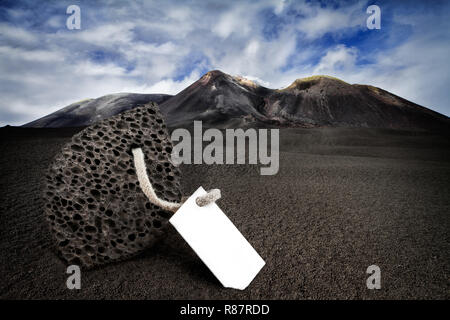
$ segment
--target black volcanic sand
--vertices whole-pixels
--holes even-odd
[[[0,299],[88,298],[127,299],[326,299],[413,299],[450,299],[450,218],[450,139],[429,134],[367,129],[282,129],[281,134],[280,172],[275,176],[259,176],[259,167],[247,165],[186,165],[182,166],[184,194],[188,194],[201,185],[206,188],[221,188],[223,196],[219,205],[266,261],[266,266],[245,291],[224,289],[172,227],[167,237],[151,249],[131,260],[82,272],[82,289],[74,292],[66,288],[66,267],[55,254],[49,232],[44,221],[40,194],[42,177],[52,158],[76,130],[22,129],[2,128],[0,147],[0,242],[1,252],[0,275]],[[380,266],[382,274],[382,290],[366,289],[366,268],[374,263]]]

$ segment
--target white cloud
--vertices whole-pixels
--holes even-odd
[[[255,83],[265,87],[270,87],[271,84],[270,83],[263,80],[257,77],[256,77],[249,75],[245,75],[241,77],[252,81],[255,82]]]
[[[0,55],[11,57],[14,57],[15,60],[24,60],[38,63],[41,62],[55,62],[64,60],[64,56],[58,52],[54,52],[45,50],[26,50],[22,48],[13,47],[5,46],[0,46]]]
[[[278,15],[282,13],[285,8],[286,4],[287,1],[285,0],[274,1],[274,13]]]
[[[21,43],[19,44],[26,45],[35,44],[37,43],[37,39],[36,35],[22,28],[9,25],[5,23],[0,23],[0,39],[4,42]]]
[[[355,28],[363,28],[366,24],[366,16],[362,14],[365,3],[363,2],[357,2],[356,4],[349,6],[345,6],[337,10],[333,9],[323,8],[318,5],[316,6],[311,6],[301,5],[301,11],[306,14],[306,17],[300,20],[298,24],[298,30],[306,35],[307,38],[312,39],[319,37],[329,32],[333,33],[336,32],[344,32],[348,29]]]
[[[74,71],[75,75],[83,76],[87,77],[94,76],[109,76],[107,77],[121,76],[125,75],[126,71],[125,69],[116,65],[112,63],[102,64],[96,64],[89,61],[83,61],[78,64],[74,66]]]
[[[237,8],[229,11],[220,16],[218,22],[213,26],[212,31],[222,38],[227,38],[233,33],[241,37],[247,35],[251,29],[249,25],[249,20],[245,8],[241,8],[237,7]]]
[[[320,60],[318,64],[314,69],[313,74],[325,74],[336,73],[340,71],[345,71],[349,69],[354,67],[356,62],[357,56],[357,48],[349,48],[344,45],[339,45],[334,48],[328,51]]]
[[[66,39],[72,39],[72,41],[77,39],[91,44],[97,45],[101,45],[102,47],[109,46],[115,46],[123,44],[128,44],[132,42],[134,36],[133,31],[135,24],[131,22],[125,22],[121,23],[112,23],[104,25],[91,29],[84,29],[74,34],[66,32],[58,34]]]
[[[151,92],[155,92],[175,95],[187,87],[200,78],[201,74],[197,71],[193,71],[189,76],[187,76],[180,81],[175,81],[171,79],[164,79],[156,83],[147,89]]]

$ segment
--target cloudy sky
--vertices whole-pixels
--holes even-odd
[[[375,85],[446,115],[450,115],[449,99],[450,95],[450,1],[289,1],[273,0],[251,1],[167,1],[69,1],[1,0],[0,6],[0,125],[19,125],[38,118],[76,101],[118,92],[155,93],[177,93],[210,70],[218,69],[230,74],[244,76],[272,88],[285,87],[297,78],[318,74],[332,75],[349,82]],[[366,25],[368,5],[377,4],[381,9],[381,30],[369,30]],[[81,30],[68,30],[66,8],[74,4],[81,8]]]

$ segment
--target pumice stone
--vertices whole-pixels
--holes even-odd
[[[156,104],[152,103],[131,110],[97,123],[76,134],[55,158],[47,173],[44,191],[45,206],[44,211],[55,239],[58,252],[68,264],[74,264],[89,268],[93,266],[124,259],[134,255],[152,246],[164,233],[164,228],[172,214],[149,202],[140,188],[133,161],[132,148],[140,147],[144,155],[148,176],[157,196],[167,201],[174,202],[181,202],[180,171],[171,162],[172,144],[162,117]]]

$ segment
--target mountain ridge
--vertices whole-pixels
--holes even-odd
[[[162,113],[166,115],[168,124],[175,126],[187,126],[194,120],[202,120],[206,126],[227,127],[240,127],[273,125],[283,127],[337,126],[348,127],[363,127],[423,130],[449,130],[449,118],[377,87],[358,84],[350,84],[332,76],[314,76],[296,79],[288,87],[281,89],[272,89],[250,82],[226,74],[218,70],[208,72],[195,82],[160,106]]]
[[[94,99],[85,99],[71,104],[48,115],[23,125],[23,127],[45,127],[49,128],[66,127],[76,127],[87,126],[120,113],[150,102],[161,103],[173,96],[164,94],[148,94],[126,93],[114,93]]]
[[[196,81],[174,96],[159,94],[114,94],[73,104],[23,126],[30,127],[60,127],[88,125],[100,120],[151,101],[159,104],[161,112],[166,118],[167,125],[171,127],[190,127],[194,120],[201,120],[206,127],[226,128],[259,126],[292,127],[334,126],[341,127],[359,127],[440,131],[450,132],[449,118],[432,110],[416,104],[380,88],[369,85],[357,84],[350,84],[340,79],[324,75],[318,75],[294,80],[288,87],[280,89],[268,88],[244,77],[228,75],[219,70],[213,70],[206,73]]]

